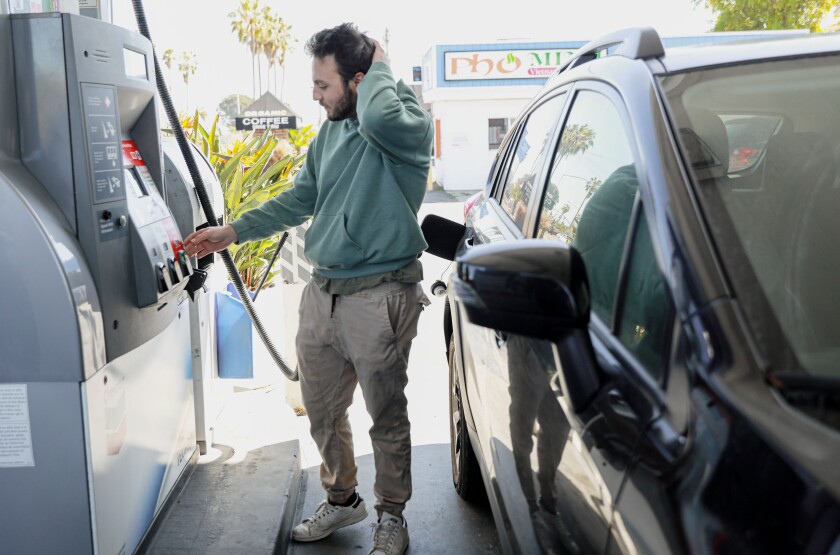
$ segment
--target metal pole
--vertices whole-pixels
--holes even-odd
[[[274,253],[271,260],[268,265],[264,274],[254,294],[254,303],[257,299],[257,297],[270,272],[273,265],[288,236],[288,231],[285,231],[282,236]]]

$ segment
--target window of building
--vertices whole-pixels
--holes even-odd
[[[488,137],[489,149],[494,150],[498,149],[500,145],[507,133],[512,122],[512,118],[490,118],[488,121]]]

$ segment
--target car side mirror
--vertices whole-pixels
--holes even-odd
[[[424,218],[421,227],[425,239],[428,245],[426,251],[433,255],[443,258],[450,261],[454,260],[459,245],[466,232],[466,226],[436,215],[430,214]]]
[[[576,250],[563,242],[532,239],[476,246],[457,260],[456,274],[453,280],[456,298],[465,310],[468,320],[473,324],[500,331],[554,342],[561,371],[559,377],[572,410],[579,412],[587,406],[600,387],[601,374],[596,363],[588,328],[591,306],[589,285],[583,260]]]
[[[589,321],[590,307],[589,287],[583,260],[575,249],[562,242],[531,239],[507,243],[498,243],[476,246],[457,260],[456,275],[454,279],[455,293],[472,323],[497,330],[542,339],[557,340],[570,331],[586,329]]]

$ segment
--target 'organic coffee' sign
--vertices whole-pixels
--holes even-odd
[[[265,130],[288,129],[296,129],[296,116],[283,115],[268,113],[263,113],[250,115],[246,112],[245,116],[235,118],[236,130]]]

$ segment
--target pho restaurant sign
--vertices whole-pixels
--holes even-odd
[[[267,92],[235,118],[235,126],[237,130],[267,130],[298,129],[298,117],[294,112],[270,93]]]
[[[451,52],[444,52],[445,81],[495,79],[530,79],[547,78],[557,71],[560,66],[574,54],[575,49],[564,49],[560,50],[502,50]]]

